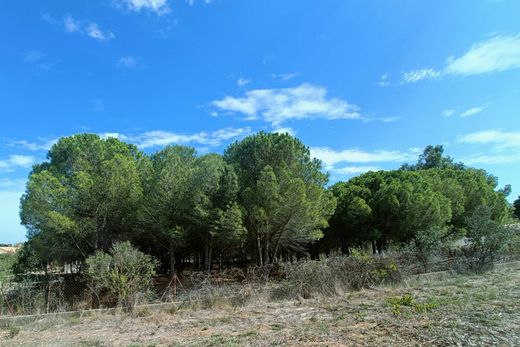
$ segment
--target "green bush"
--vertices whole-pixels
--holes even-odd
[[[106,291],[110,294],[116,297],[119,305],[128,310],[132,310],[138,303],[140,298],[144,295],[149,292],[158,262],[153,257],[141,252],[135,248],[128,242],[119,242],[114,244],[109,253],[99,252],[92,256],[86,259],[87,269],[87,274],[90,280],[92,289],[98,296],[102,291]]]
[[[421,303],[417,303],[414,297],[410,294],[405,294],[401,296],[391,297],[386,300],[388,304],[392,309],[392,314],[396,316],[400,315],[403,312],[402,307],[408,307],[412,308],[415,312],[420,313],[430,311],[438,307],[437,303],[433,301]]]
[[[467,240],[467,244],[460,248],[458,258],[455,264],[457,271],[463,273],[479,273],[491,269],[495,261],[499,259],[508,241],[508,237],[509,233],[505,227],[496,221],[491,219],[492,213],[491,209],[486,206],[479,206],[466,220],[467,232],[466,236]]]

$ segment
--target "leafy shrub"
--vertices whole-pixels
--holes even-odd
[[[111,295],[115,296],[119,305],[126,309],[131,310],[138,304],[139,298],[146,294],[150,289],[158,262],[151,256],[141,252],[135,248],[128,242],[119,242],[114,244],[109,253],[99,252],[92,256],[86,259],[87,269],[87,274],[91,281],[91,285],[94,292],[98,294],[105,290]]]
[[[491,209],[486,206],[479,206],[466,220],[467,232],[466,237],[468,241],[459,251],[459,255],[454,268],[459,272],[464,273],[479,273],[492,268],[495,261],[501,256],[501,252],[507,244],[509,234],[506,228],[496,221],[491,219],[492,213]]]
[[[431,264],[433,256],[439,253],[443,245],[442,238],[445,234],[445,230],[441,228],[437,227],[433,227],[425,230],[421,230],[416,233],[411,245],[412,251],[415,258],[421,263],[424,272],[430,271]]]
[[[387,299],[387,303],[392,307],[392,314],[396,316],[400,315],[402,312],[402,307],[408,307],[412,308],[415,312],[420,313],[427,312],[425,311],[430,311],[439,305],[434,301],[421,303],[417,303],[414,297],[410,294],[405,294],[401,296],[392,297]]]

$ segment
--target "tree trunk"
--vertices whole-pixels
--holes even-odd
[[[170,241],[169,251],[170,259],[170,279],[172,279],[174,278],[176,274],[175,265],[175,259],[174,242],[172,238]]]
[[[260,236],[258,233],[257,237],[257,241],[258,259],[258,264],[259,266],[263,266],[264,262],[263,264],[262,250],[262,246],[260,238]]]
[[[210,234],[209,233],[208,239],[207,246],[206,244],[207,249],[206,266],[205,270],[208,272],[212,271],[211,270],[212,264],[212,242],[213,236]]]

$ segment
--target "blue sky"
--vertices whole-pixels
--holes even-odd
[[[117,137],[133,143],[150,153],[168,144],[192,145],[201,153],[222,151],[228,143],[257,131],[289,131],[304,141],[330,172],[332,180],[343,180],[368,170],[398,168],[402,162],[413,162],[424,145],[441,143],[454,159],[485,169],[499,178],[500,185],[513,184],[512,199],[520,194],[520,40],[520,2],[511,0],[424,1],[268,0],[139,0],[57,1],[30,0],[3,2],[0,18],[0,243],[23,241],[25,233],[18,216],[19,201],[32,163],[44,160],[46,152],[58,137],[84,132]]]

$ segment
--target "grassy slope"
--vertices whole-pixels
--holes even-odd
[[[503,268],[481,276],[449,277],[442,279],[430,279],[410,280],[399,286],[343,294],[336,297],[296,301],[272,302],[259,301],[240,308],[214,308],[210,310],[187,310],[148,312],[135,317],[108,314],[78,318],[47,318],[18,327],[4,328],[0,346],[36,346],[40,345],[67,346],[165,346],[187,345],[200,346],[242,345],[263,346],[294,345],[318,345],[337,346],[346,345],[443,346],[452,345],[475,346],[520,346],[520,269],[518,265],[512,268]],[[393,314],[393,307],[387,302],[391,298],[400,297],[407,293],[411,294],[417,303],[433,303],[437,307],[427,312],[418,312],[412,307],[402,306],[398,315]]]

